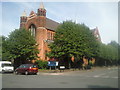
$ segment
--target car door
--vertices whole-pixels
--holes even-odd
[[[19,73],[23,73],[24,65],[20,65],[22,66],[19,66],[18,71]]]
[[[19,74],[20,72],[21,64],[20,66],[16,68],[16,70]]]
[[[26,69],[26,65],[23,65],[22,70],[21,68],[21,73],[25,73]]]
[[[22,74],[23,72],[24,74],[27,69],[27,65],[24,65],[22,69]]]

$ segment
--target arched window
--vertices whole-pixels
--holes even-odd
[[[36,28],[34,24],[31,24],[29,28],[29,31],[31,32],[31,36],[32,34],[35,38],[36,34]]]

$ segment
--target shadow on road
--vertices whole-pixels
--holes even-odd
[[[4,75],[5,74],[13,74],[13,72],[3,72],[5,73],[0,73],[0,74]]]

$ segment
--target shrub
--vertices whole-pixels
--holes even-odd
[[[39,69],[46,69],[48,66],[48,61],[38,60],[35,62],[37,64]]]

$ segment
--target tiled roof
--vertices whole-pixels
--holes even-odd
[[[44,26],[48,29],[55,31],[59,24],[59,23],[52,20],[48,18],[46,18],[46,26]]]

